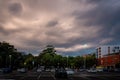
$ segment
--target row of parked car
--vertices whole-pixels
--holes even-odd
[[[55,76],[57,78],[67,78],[68,75],[72,75],[76,72],[72,69],[68,68],[59,68],[47,69],[43,70],[40,68],[39,68],[35,71],[40,72],[44,71],[48,72],[52,72]]]
[[[8,73],[12,72],[12,69],[10,68],[1,68],[0,71],[0,73]]]
[[[11,73],[13,70],[10,68],[1,68],[0,71],[0,73]],[[25,68],[21,68],[17,69],[17,73],[18,72],[24,73],[27,72],[27,69]]]
[[[111,69],[103,68],[91,68],[89,69],[80,69],[80,71],[81,71],[94,72],[120,72],[120,68]]]
[[[68,75],[72,75],[76,73],[75,72],[73,69],[67,68],[57,68],[55,71],[55,77],[58,78],[62,78],[60,77],[65,78],[69,77],[68,76]]]
[[[17,70],[17,71],[23,73],[27,72],[27,69],[25,68],[20,68],[18,69]]]
[[[71,75],[75,73],[73,69],[67,68],[59,68],[47,69],[43,70],[40,68],[39,68],[35,71],[40,72],[45,71],[54,72],[59,69],[59,70],[63,71],[64,69],[66,71],[68,75]]]

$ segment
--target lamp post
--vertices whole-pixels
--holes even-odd
[[[84,69],[86,69],[86,56],[84,56]]]
[[[118,62],[118,58],[115,57],[114,60],[114,68],[116,68],[116,63]]]
[[[10,60],[10,64],[9,66],[11,69],[11,59],[12,55],[9,55]]]
[[[60,64],[58,61],[58,68],[60,68],[59,64]]]
[[[34,66],[35,62],[33,61],[32,60],[33,67],[34,69]]]
[[[68,66],[68,54],[67,56],[67,68]]]

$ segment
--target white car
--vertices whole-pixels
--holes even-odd
[[[26,69],[25,68],[21,68],[16,70],[19,72],[25,73],[26,71]]]
[[[48,72],[52,71],[49,69],[44,70],[47,72]]]
[[[3,72],[3,69],[0,69],[0,72]]]
[[[95,69],[90,69],[86,71],[90,72],[97,72],[97,70]]]
[[[51,72],[55,72],[55,69],[51,69]]]
[[[87,71],[87,69],[81,69],[78,71],[82,72]]]
[[[75,72],[71,69],[67,69],[66,71],[68,75],[73,75]]]
[[[41,72],[43,71],[39,68],[38,67],[37,72]]]
[[[97,72],[103,72],[103,69],[98,68],[97,70],[96,68]]]

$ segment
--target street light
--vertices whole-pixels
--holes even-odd
[[[84,56],[84,69],[86,69],[86,56]]]
[[[68,54],[67,56],[67,68],[68,66]]]
[[[60,63],[58,61],[58,68],[60,68],[60,65],[59,67]]]
[[[33,61],[32,60],[33,68],[35,63],[34,61]]]
[[[11,69],[11,59],[12,55],[9,55],[10,60],[10,64],[9,66]]]

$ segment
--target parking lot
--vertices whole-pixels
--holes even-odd
[[[68,75],[68,78],[55,78],[54,73],[50,72],[44,72],[46,71],[42,72],[39,73],[34,71],[29,71],[25,73],[21,73],[14,71],[11,73],[3,74],[2,72],[0,75],[0,80],[120,80],[120,73],[116,73],[108,72],[95,73],[81,72],[77,72],[73,75]]]

